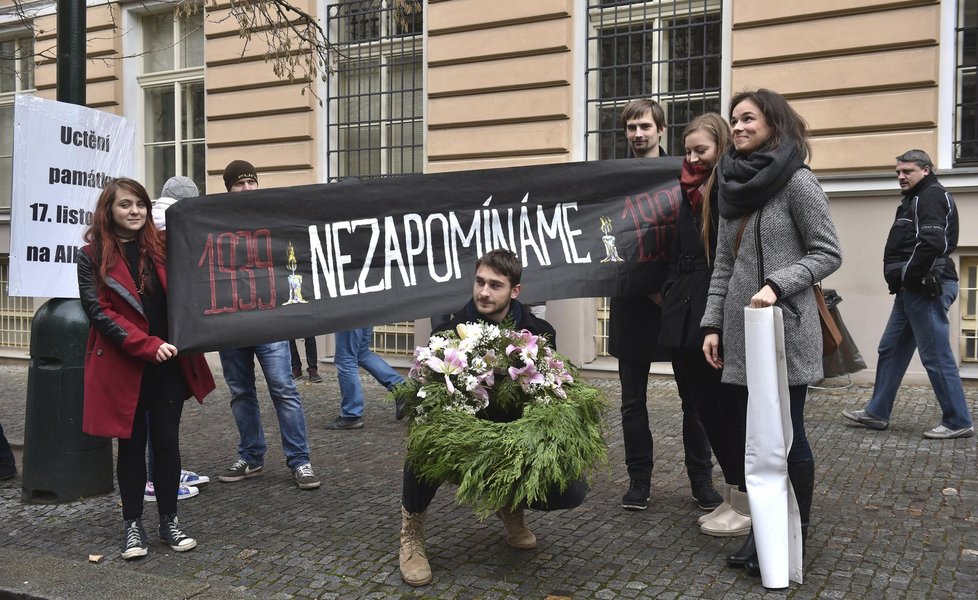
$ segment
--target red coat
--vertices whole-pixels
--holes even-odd
[[[105,285],[98,285],[95,276],[98,267],[93,257],[94,249],[89,245],[84,247],[77,257],[79,288],[82,305],[92,324],[88,339],[84,364],[84,390],[83,431],[91,435],[122,438],[130,438],[141,386],[143,371],[146,363],[155,363],[157,350],[165,340],[149,335],[149,324],[143,312],[139,294],[124,259],[119,255],[106,276]],[[216,385],[203,355],[179,353],[176,358],[189,391],[200,402]],[[166,267],[156,260],[155,268],[163,290],[167,289]]]

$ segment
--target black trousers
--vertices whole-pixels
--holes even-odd
[[[679,393],[682,400],[684,449],[686,454],[686,466],[692,480],[696,471],[709,477],[711,469],[702,468],[711,460],[709,452],[711,447],[728,484],[739,486],[744,483],[744,463],[746,408],[746,398],[729,392],[729,387],[721,382],[721,370],[715,369],[708,364],[701,349],[673,349],[672,364]],[[703,448],[704,440],[707,446]]]
[[[308,368],[318,368],[318,355],[315,337],[303,338],[307,365]],[[291,365],[293,369],[302,370],[302,364],[297,345],[295,340],[289,340],[291,359]]]
[[[426,511],[434,497],[441,483],[419,479],[410,464],[406,463],[404,467],[402,490],[402,505],[409,513],[420,513]],[[574,508],[582,504],[589,487],[583,480],[576,480],[569,483],[567,488],[562,492],[558,489],[552,489],[544,500],[533,504],[529,508],[544,511],[561,510]]]
[[[123,519],[130,520],[142,517],[144,487],[147,480],[146,458],[147,430],[151,431],[151,440],[154,456],[154,482],[159,514],[177,514],[177,491],[179,484],[181,464],[179,445],[179,427],[186,395],[182,378],[177,370],[179,381],[161,385],[159,381],[143,379],[130,439],[118,439],[117,476],[123,507]],[[147,412],[149,417],[147,426]]]
[[[2,425],[0,425],[0,476],[12,475],[16,473],[15,457],[14,457],[12,449],[3,431]]]
[[[630,477],[649,481],[653,468],[653,453],[654,443],[649,426],[647,402],[650,362],[625,360],[619,359],[619,377],[621,389],[621,415],[626,468]]]

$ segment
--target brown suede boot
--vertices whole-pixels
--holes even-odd
[[[415,587],[425,585],[431,582],[432,576],[430,566],[426,556],[424,534],[424,523],[425,513],[410,513],[402,506],[402,522],[400,536],[400,542],[399,561],[402,578],[407,584]]]
[[[506,541],[512,547],[519,549],[532,549],[537,547],[537,538],[527,526],[525,520],[525,510],[521,506],[512,510],[505,508],[498,510],[496,514],[501,518],[504,523],[506,530]]]

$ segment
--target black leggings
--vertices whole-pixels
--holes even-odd
[[[118,438],[117,478],[122,499],[124,520],[132,520],[142,517],[144,487],[147,480],[146,463],[147,425],[146,413],[150,414],[149,425],[155,461],[154,470],[154,482],[159,514],[177,514],[177,494],[181,465],[179,446],[179,428],[184,402],[179,394],[161,394],[157,384],[143,379],[130,439]]]
[[[684,409],[684,427],[686,423],[687,406],[691,406],[693,414],[698,417],[723,473],[725,482],[738,487],[744,483],[744,461],[747,396],[729,393],[731,387],[721,382],[722,371],[714,368],[707,363],[702,349],[673,349],[672,364],[678,389]]]

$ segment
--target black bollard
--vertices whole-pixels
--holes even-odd
[[[90,323],[78,299],[52,299],[45,303],[34,316],[31,334],[31,345],[24,438],[22,501],[29,503],[64,503],[113,491],[112,438],[94,437],[82,432],[84,381],[84,359]]]

